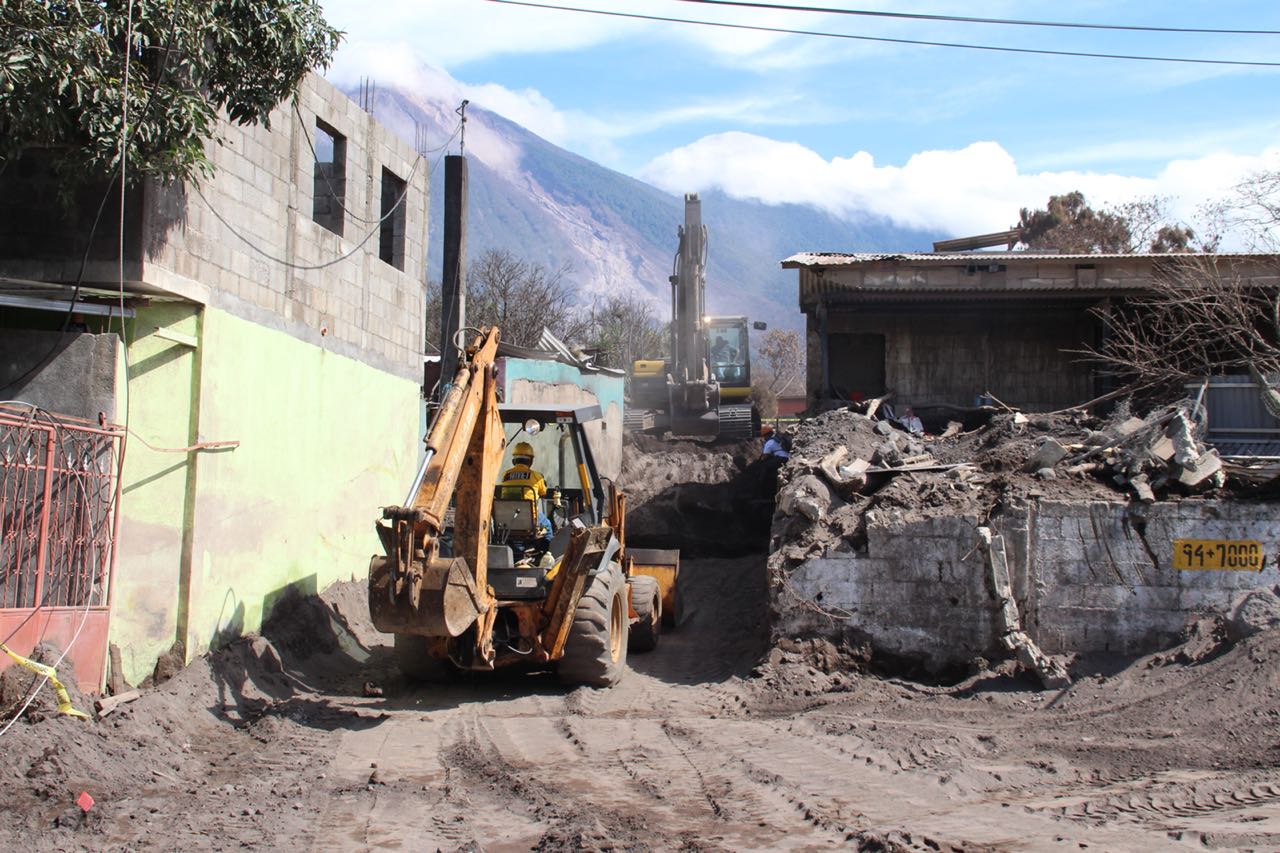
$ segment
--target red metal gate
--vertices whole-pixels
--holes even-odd
[[[80,689],[100,691],[105,671],[119,499],[118,469],[124,432],[116,426],[95,424],[22,406],[0,404],[0,636],[16,653],[27,654],[42,640],[68,651]],[[9,663],[7,656],[0,655],[0,669]]]

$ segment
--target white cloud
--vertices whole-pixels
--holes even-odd
[[[976,142],[958,150],[935,150],[916,153],[902,165],[880,165],[865,151],[827,160],[805,146],[740,132],[711,135],[658,157],[643,169],[640,177],[675,193],[716,187],[734,196],[770,203],[810,204],[844,217],[864,213],[884,217],[900,224],[937,231],[941,235],[955,236],[1002,230],[1016,223],[1020,207],[1042,206],[1050,195],[1079,189],[1096,206],[1107,206],[1150,195],[1170,196],[1173,214],[1194,222],[1200,203],[1221,196],[1250,171],[1280,166],[1280,148],[1271,148],[1258,155],[1217,155],[1171,161],[1153,178],[1084,171],[1020,172],[1013,157],[995,141]]]

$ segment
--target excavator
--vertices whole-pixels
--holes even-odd
[[[633,364],[630,376],[630,404],[623,422],[631,430],[670,431],[672,435],[749,438],[759,433],[759,415],[751,399],[751,372],[748,321],[744,316],[705,317],[707,231],[701,217],[701,202],[696,192],[685,196],[685,224],[678,231],[679,245],[670,281],[672,288],[672,320],[669,358],[639,359]],[[754,328],[765,329],[764,323],[756,323]]]
[[[498,404],[496,390],[499,331],[483,330],[466,349],[456,375],[427,433],[425,457],[402,505],[384,507],[376,528],[385,554],[371,559],[368,586],[369,613],[377,630],[393,634],[397,664],[406,677],[439,682],[461,671],[487,671],[514,664],[553,668],[564,684],[610,687],[623,678],[628,653],[653,650],[663,627],[673,627],[679,616],[679,551],[627,549],[625,542],[625,494],[612,483],[599,476],[584,426],[602,417],[599,406]],[[548,495],[514,492],[499,481],[508,445],[527,444],[555,464],[542,467]]]

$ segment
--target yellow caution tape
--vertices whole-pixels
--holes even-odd
[[[14,652],[3,643],[0,643],[0,650],[6,654],[17,664],[37,674],[47,677],[55,690],[59,712],[67,715],[84,719],[89,719],[87,714],[76,709],[72,705],[66,689],[58,679],[54,667],[33,661]]]

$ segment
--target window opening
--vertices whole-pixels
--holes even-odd
[[[404,270],[404,257],[406,210],[406,202],[401,200],[407,188],[406,182],[384,167],[381,174],[381,201],[379,245],[379,258],[399,270]]]
[[[314,179],[313,206],[313,220],[328,230],[341,236],[344,225],[346,138],[317,117],[314,149],[316,156]]]

